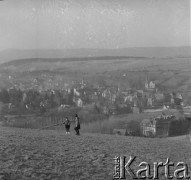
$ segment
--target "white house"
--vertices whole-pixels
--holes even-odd
[[[79,98],[76,103],[77,106],[79,107],[83,107],[83,102],[81,98]]]
[[[74,87],[74,95],[76,96],[80,96],[80,92],[78,92]]]
[[[156,87],[154,82],[152,81],[149,82],[148,79],[146,79],[145,84],[145,88],[148,89],[155,89],[155,87]]]
[[[176,96],[177,99],[181,99],[182,100],[183,99],[181,93],[177,93]]]
[[[149,97],[147,101],[147,105],[150,106],[154,105],[153,104],[153,102],[151,97]]]
[[[149,87],[151,89],[155,89],[155,83],[151,81],[150,80]]]

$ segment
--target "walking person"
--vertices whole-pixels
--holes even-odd
[[[80,131],[80,119],[76,113],[75,118],[75,128],[74,128],[76,132],[76,135],[80,135],[79,129]]]
[[[70,122],[68,117],[66,117],[65,123],[64,121],[66,131],[66,135],[69,134],[70,134]]]

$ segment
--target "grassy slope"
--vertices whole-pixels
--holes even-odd
[[[63,131],[55,131],[51,130],[43,131],[12,128],[4,128],[0,127],[0,179],[61,179],[67,180],[76,179],[85,180],[89,179],[96,180],[112,179],[113,171],[113,158],[120,155],[133,156],[137,156],[137,163],[141,161],[145,161],[153,163],[155,161],[165,161],[168,156],[175,163],[180,160],[188,163],[190,168],[191,162],[191,143],[186,139],[180,140],[152,139],[106,135],[92,134],[83,134],[80,136],[76,136],[72,134],[70,136],[66,136]],[[163,179],[161,175],[160,179]]]

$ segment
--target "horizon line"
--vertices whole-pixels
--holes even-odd
[[[182,46],[143,46],[129,47],[113,48],[87,48],[89,47],[85,48],[87,47],[77,48],[22,48],[24,49],[18,48],[8,48],[0,50],[0,52],[10,50],[79,50],[84,49],[99,50],[116,50],[125,49],[140,48],[181,48],[186,47],[191,48],[191,45],[186,45]]]

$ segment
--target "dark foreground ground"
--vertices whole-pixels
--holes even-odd
[[[127,160],[131,156],[137,156],[137,158],[134,166],[142,161],[150,162],[151,163],[161,161],[165,162],[167,157],[176,164],[179,161],[183,161],[188,164],[189,168],[191,168],[191,143],[187,138],[183,139],[154,139],[142,138],[128,137],[109,135],[87,134],[83,134],[80,136],[76,136],[73,134],[66,136],[64,131],[42,130],[34,130],[11,128],[6,128],[0,127],[0,179],[5,180],[12,180],[21,179],[25,180],[30,179],[38,180],[43,179],[52,180],[56,179],[63,180],[109,180],[113,179],[114,167],[114,162],[113,158],[120,155],[127,156]],[[164,180],[164,173],[162,173],[159,178]],[[128,176],[127,174],[127,179],[133,179]]]

